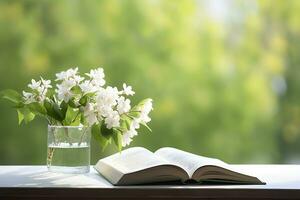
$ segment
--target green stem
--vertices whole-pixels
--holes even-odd
[[[56,145],[57,144],[57,140],[55,134],[56,130],[53,126],[51,129],[51,132],[53,135],[54,144]]]
[[[78,146],[80,146],[82,142],[84,136],[87,131],[88,128],[85,128],[85,129],[82,135],[81,134],[80,143],[79,141]]]
[[[124,113],[125,115],[126,116],[130,118],[131,119],[135,119],[135,118],[126,113]]]
[[[47,166],[50,167],[52,162],[53,157],[55,149],[53,148],[49,148],[49,151],[47,157]]]
[[[72,146],[71,140],[69,136],[69,131],[67,127],[64,128],[65,134],[66,136],[71,147],[71,144]]]
[[[80,110],[76,115],[76,116],[72,121],[70,124],[72,124],[74,121],[75,123],[75,121],[80,113]]]

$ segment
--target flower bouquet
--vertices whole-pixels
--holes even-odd
[[[78,72],[78,68],[72,68],[56,74],[56,87],[51,86],[51,81],[41,78],[37,80],[32,79],[26,90],[21,94],[11,89],[2,91],[0,96],[12,102],[17,111],[19,124],[23,122],[27,123],[33,120],[36,116],[40,116],[46,119],[49,125],[48,131],[48,154],[47,158],[48,168],[54,160],[55,148],[49,148],[49,145],[76,146],[89,145],[88,140],[88,132],[91,132],[92,136],[100,145],[103,149],[109,144],[114,143],[119,151],[130,143],[140,127],[140,125],[144,126],[151,131],[147,124],[151,120],[148,115],[152,109],[152,99],[145,99],[133,107],[129,98],[135,94],[131,86],[127,86],[124,82],[122,90],[119,90],[115,87],[105,86],[105,77],[103,68],[93,69],[88,73],[81,75]],[[66,159],[68,155],[61,155],[62,159]],[[55,130],[59,128],[64,131]],[[72,131],[74,127],[77,131]]]

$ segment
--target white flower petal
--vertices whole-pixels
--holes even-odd
[[[87,73],[85,74],[91,78],[91,82],[94,86],[99,87],[103,86],[104,84],[105,86],[105,82],[104,78],[105,76],[103,68],[99,68],[97,69],[93,69],[89,72],[91,73]]]
[[[23,92],[23,99],[24,99],[26,104],[29,104],[35,102],[35,95],[32,93],[27,92],[23,91],[22,94]]]
[[[36,81],[33,79],[32,79],[30,84],[28,84],[28,87],[32,89],[32,90],[36,90],[40,87],[41,83],[41,81]]]
[[[114,127],[119,127],[120,125],[120,117],[118,113],[119,112],[113,111],[105,118],[105,122],[106,124],[108,129],[110,129]]]
[[[122,136],[122,146],[124,147],[130,144],[132,140],[129,133],[127,132],[125,132]]]
[[[130,100],[129,99],[125,99],[122,95],[117,101],[118,105],[117,104],[117,109],[120,115],[127,112],[131,109],[130,102]]]
[[[123,83],[123,92],[124,94],[129,96],[130,94],[132,97],[135,93],[132,89],[132,87],[131,86],[127,86],[126,83]]]

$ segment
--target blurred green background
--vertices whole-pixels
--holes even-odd
[[[32,78],[44,77],[53,80],[56,72],[75,66],[79,66],[81,73],[100,66],[104,68],[108,84],[120,87],[124,81],[132,86],[135,91],[134,102],[147,97],[154,98],[154,110],[151,115],[153,134],[141,129],[131,146],[143,146],[152,150],[165,146],[172,146],[203,155],[217,157],[231,163],[300,163],[300,11],[300,1],[294,0],[277,1],[271,0],[247,1],[223,0],[182,1],[158,0],[91,0],[87,1],[73,0],[0,0],[0,90],[10,88],[22,91]],[[0,164],[46,164],[46,150],[47,124],[42,120],[36,120],[31,124],[18,126],[16,112],[6,101],[0,100]],[[96,144],[92,142],[92,165],[100,158],[117,151],[110,147],[103,152]]]

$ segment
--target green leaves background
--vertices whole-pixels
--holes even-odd
[[[300,157],[300,114],[299,53],[300,45],[299,12],[300,8],[298,0],[236,0],[230,1],[218,0],[218,7],[224,8],[223,12],[214,10],[210,0],[197,1],[167,0],[124,0],[54,1],[50,0],[36,1],[1,0],[0,5],[0,78],[0,91],[7,88],[22,89],[31,78],[52,77],[58,71],[64,70],[75,65],[80,66],[80,71],[86,71],[99,66],[104,67],[109,83],[121,88],[123,81],[132,85],[136,93],[136,99],[152,96],[155,103],[151,125],[154,134],[146,134],[147,128],[140,129],[140,135],[131,145],[140,145],[152,150],[165,146],[172,146],[196,153],[219,158],[231,163],[275,163],[292,162]],[[0,101],[0,124],[1,129],[0,152],[0,164],[43,164],[46,144],[46,123],[38,119],[28,126],[18,127],[16,115],[5,101]],[[108,147],[103,153],[94,142],[92,149],[92,163],[96,162],[99,158],[117,151]],[[287,89],[285,93],[279,94],[275,91],[273,83],[282,83],[282,77],[286,81]]]

